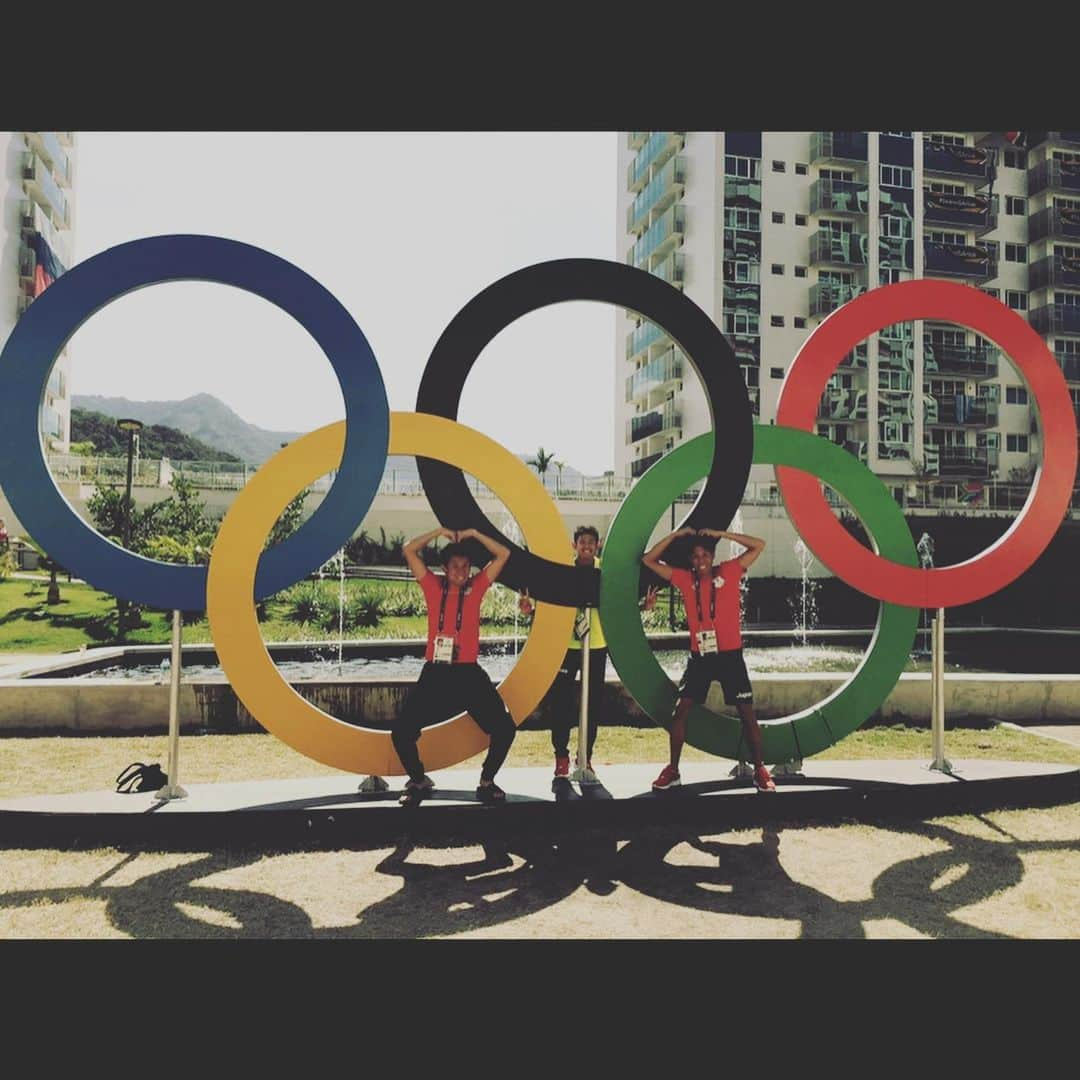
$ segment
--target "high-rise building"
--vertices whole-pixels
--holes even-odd
[[[0,220],[0,344],[4,343],[19,318],[39,294],[73,262],[73,198],[75,139],[72,132],[0,132],[0,159],[4,161],[3,210]],[[47,450],[67,451],[70,437],[70,365],[66,348],[54,366],[43,395],[40,421],[43,442]]]
[[[630,132],[619,140],[619,251],[631,265],[650,271],[684,291],[720,326],[735,349],[759,422],[773,421],[782,380],[803,340],[832,310],[871,287],[919,277],[950,279],[983,289],[1027,318],[1056,356],[1080,410],[1080,132],[895,132]],[[820,400],[817,431],[855,453],[901,497],[920,480],[978,505],[987,482],[1028,484],[1039,456],[1038,424],[1023,381],[999,349],[963,326],[921,320],[883,328],[845,357]],[[709,428],[708,406],[691,367],[663,330],[632,317],[618,343],[615,471],[638,477],[662,454]],[[756,466],[751,479],[768,479],[772,471]]]

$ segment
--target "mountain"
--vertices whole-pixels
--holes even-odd
[[[142,458],[167,458],[173,461],[237,461],[236,456],[210,446],[176,429],[163,425],[147,425],[139,432],[139,453]],[[71,408],[71,443],[92,442],[94,456],[126,456],[128,435],[119,429],[114,418],[99,412]]]
[[[73,395],[72,407],[100,413],[113,418],[130,417],[149,425],[160,425],[176,429],[216,449],[232,455],[247,463],[261,464],[276,452],[283,442],[291,442],[302,433],[269,431],[246,422],[224,403],[210,394],[201,393],[180,401],[160,401],[138,402],[123,398],[94,395]]]

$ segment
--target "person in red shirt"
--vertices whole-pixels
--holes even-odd
[[[408,777],[401,798],[402,805],[415,805],[435,784],[426,774],[416,746],[424,725],[440,722],[466,710],[492,741],[482,767],[477,796],[482,803],[505,802],[505,794],[493,781],[516,735],[516,727],[493,683],[478,663],[480,604],[489,586],[498,578],[510,555],[509,549],[473,529],[456,531],[440,528],[409,541],[403,548],[407,565],[424,592],[428,615],[426,663],[391,731],[392,742]],[[430,573],[418,554],[428,543],[440,536],[451,540],[441,555],[445,574]],[[475,539],[494,556],[484,569],[471,577],[472,560],[462,540]]]
[[[655,790],[665,790],[681,784],[678,767],[685,736],[686,716],[694,704],[704,704],[711,682],[720,681],[727,704],[734,705],[742,721],[745,738],[755,763],[754,782],[759,791],[775,791],[775,784],[762,759],[760,731],[753,707],[752,690],[742,652],[739,582],[747,568],[757,559],[766,545],[763,539],[711,529],[697,530],[687,527],[665,536],[642,558],[643,565],[681,591],[689,624],[691,653],[680,686],[669,733],[671,760],[651,787]],[[669,565],[659,559],[675,538],[692,537],[689,570]],[[748,549],[738,558],[727,560],[714,567],[715,544],[718,539],[732,540]]]

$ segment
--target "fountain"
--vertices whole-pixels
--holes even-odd
[[[519,547],[523,546],[523,536],[513,516],[504,509],[499,520],[498,527],[506,538]],[[518,654],[519,642],[519,611],[517,601],[512,604],[514,624],[514,629],[512,642],[513,654],[516,659]]]
[[[809,577],[809,570],[813,563],[813,556],[801,538],[797,538],[794,544],[794,549],[801,573],[801,587],[797,594],[789,599],[794,619],[795,640],[804,647],[808,645],[808,631],[814,628],[817,622],[817,614],[816,595],[820,587],[820,582]]]
[[[749,575],[744,573],[740,580],[739,586],[740,590],[739,600],[740,606],[740,625],[745,625],[748,595],[750,584]],[[728,531],[739,534],[743,533],[743,521],[740,507],[735,513]],[[734,541],[727,541],[729,548],[726,559],[737,558],[745,549],[742,545]]]

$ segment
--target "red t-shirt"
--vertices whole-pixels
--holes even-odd
[[[694,589],[694,577],[691,571],[679,568],[672,569],[671,581],[682,593],[688,620],[692,653],[698,654],[697,632],[701,629],[715,629],[718,652],[742,648],[739,594],[739,582],[745,571],[737,557],[712,566],[711,576],[699,578],[698,583],[702,620],[698,620]],[[715,588],[715,618],[710,622],[710,594]],[[718,578],[724,583],[719,586],[713,585]]]
[[[452,585],[448,587],[441,635],[455,637],[455,663],[477,663],[479,645],[480,603],[491,582],[485,569],[471,578],[465,587],[460,632],[456,631],[458,606],[462,601],[462,589]],[[429,663],[434,660],[435,637],[439,634],[439,615],[443,597],[444,575],[428,571],[419,582],[426,598],[428,614],[428,637],[425,658]]]

